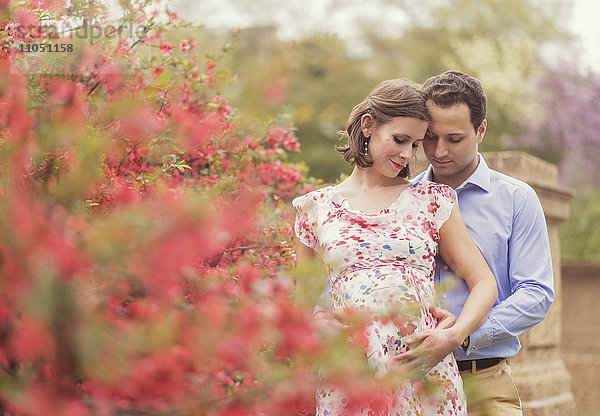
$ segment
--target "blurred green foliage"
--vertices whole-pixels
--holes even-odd
[[[302,144],[302,154],[297,157],[306,162],[310,168],[311,175],[330,181],[334,180],[342,172],[349,173],[350,169],[334,150],[337,140],[336,132],[344,128],[346,119],[353,106],[362,100],[374,85],[378,83],[381,77],[367,74],[364,62],[350,58],[346,52],[346,44],[337,37],[327,34],[314,34],[299,41],[277,39],[274,27],[249,29],[241,32],[239,43],[225,61],[225,67],[242,74],[230,88],[228,94],[236,104],[244,107],[242,124],[252,123],[254,119],[262,119],[282,114],[289,116],[297,129],[297,134]]]
[[[511,140],[525,129],[535,96],[535,81],[540,69],[545,48],[567,46],[570,37],[554,18],[567,12],[569,3],[562,0],[548,0],[542,3],[535,0],[453,0],[442,3],[431,0],[420,2],[391,2],[379,0],[381,10],[405,14],[406,26],[395,28],[385,27],[385,12],[379,16],[366,15],[352,29],[358,33],[357,43],[349,43],[330,33],[306,33],[301,39],[279,39],[276,26],[254,27],[242,30],[237,35],[237,42],[223,62],[222,70],[239,76],[224,87],[227,95],[244,116],[242,125],[284,114],[292,119],[303,148],[300,158],[309,166],[311,175],[331,182],[350,170],[333,148],[338,143],[336,132],[344,128],[347,117],[353,106],[360,102],[374,86],[384,79],[406,77],[418,82],[451,68],[467,72],[479,78],[485,86],[489,98],[488,113],[489,128],[482,146],[483,152],[517,147]],[[268,6],[267,2],[247,2],[239,6],[238,12],[256,11],[258,3]],[[213,37],[218,35],[204,34],[209,43],[218,44]],[[286,17],[290,19],[295,6],[291,3]],[[287,8],[286,4],[278,4],[277,8]],[[357,4],[351,1],[345,7]]]
[[[600,190],[596,189],[589,189],[579,191],[571,202],[571,210],[569,218],[566,222],[562,224],[560,231],[561,241],[561,254],[563,258],[574,259],[583,259],[595,261],[600,261]]]

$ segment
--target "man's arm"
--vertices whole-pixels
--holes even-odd
[[[467,356],[472,351],[489,346],[493,343],[507,338],[517,336],[530,329],[544,319],[554,299],[553,275],[549,240],[545,219],[541,205],[533,189],[529,188],[524,190],[520,198],[515,197],[515,203],[512,234],[508,244],[508,274],[510,293],[508,297],[493,307],[489,316],[485,322],[470,335],[470,342],[467,352]]]

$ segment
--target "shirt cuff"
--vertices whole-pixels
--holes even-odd
[[[494,335],[492,318],[487,317],[489,318],[478,328],[470,334],[470,342],[465,352],[466,356],[469,356],[471,352],[484,348],[488,347],[493,341],[493,333]]]

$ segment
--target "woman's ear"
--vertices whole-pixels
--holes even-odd
[[[374,128],[374,122],[373,117],[369,114],[364,114],[361,118],[361,129],[363,134],[367,139],[371,136],[373,128]]]

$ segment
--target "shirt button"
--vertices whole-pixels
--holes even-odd
[[[443,295],[442,293],[442,298],[445,299],[449,298],[448,297],[448,296],[445,292]]]
[[[448,270],[448,266],[446,265],[444,265],[443,268],[444,270]]]

